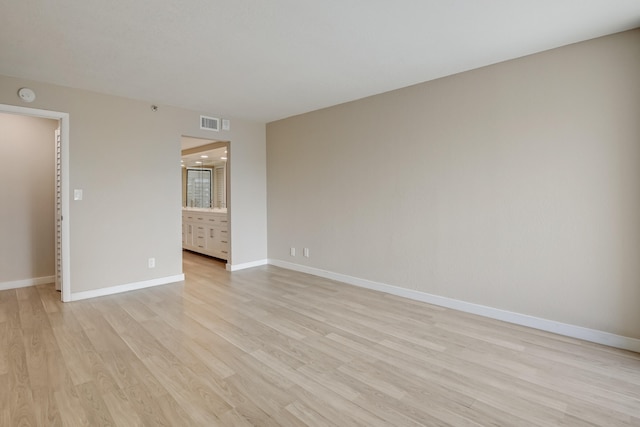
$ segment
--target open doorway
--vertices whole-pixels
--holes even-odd
[[[70,254],[69,245],[68,163],[69,131],[69,115],[65,113],[0,104],[2,133],[4,140],[3,161],[7,162],[0,170],[2,174],[3,225],[5,229],[3,233],[3,262],[12,263],[1,268],[3,275],[0,279],[0,288],[6,289],[50,283],[58,283],[62,301],[71,301],[69,277]]]
[[[207,257],[213,262],[231,264],[230,210],[230,184],[229,180],[230,156],[230,145],[228,141],[222,141],[188,137],[182,137],[181,141],[182,151],[181,163],[182,173],[182,246],[184,250]]]

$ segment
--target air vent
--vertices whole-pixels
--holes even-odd
[[[209,117],[205,116],[200,116],[200,129],[210,130],[215,131],[219,131],[220,119],[218,118]]]

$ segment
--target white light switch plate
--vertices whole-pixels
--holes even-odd
[[[81,189],[74,189],[74,200],[76,201],[83,200],[83,190]]]

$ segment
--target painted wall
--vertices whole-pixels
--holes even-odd
[[[293,263],[396,286],[640,339],[640,48],[640,29],[584,42],[267,124],[269,258]],[[311,258],[300,257],[301,247],[309,247]],[[298,257],[289,256],[289,247],[298,247]]]
[[[0,201],[0,279],[0,283],[12,282],[54,276],[55,272],[55,222],[54,218],[55,168],[54,161],[55,157],[54,132],[58,125],[56,120],[19,116],[0,113]]]
[[[74,293],[182,274],[181,237],[181,194],[180,139],[182,135],[211,139],[212,132],[199,129],[199,115],[212,112],[197,112],[161,105],[158,112],[151,112],[150,103],[8,77],[0,77],[0,103],[70,113],[70,188],[84,189],[84,201],[71,201],[70,212],[71,254],[71,286]],[[266,195],[265,130],[264,124],[232,119],[232,129],[215,133],[217,139],[230,140],[234,164],[231,170],[231,216],[232,260],[234,264],[266,259]],[[17,90],[24,85],[36,90],[37,100],[25,106],[17,97]],[[156,257],[156,269],[147,269],[148,257]]]

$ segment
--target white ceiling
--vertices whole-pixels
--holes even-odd
[[[198,167],[203,164],[220,164],[227,160],[221,157],[227,157],[227,149],[224,147],[214,149],[198,151],[195,153],[181,156],[182,164],[185,167]],[[209,140],[184,136],[181,136],[181,148],[184,150],[199,147],[221,141],[213,140]],[[208,156],[205,158],[201,157],[203,156]],[[195,162],[203,162],[199,164]]]
[[[627,0],[235,0],[0,0],[0,74],[25,78],[149,101],[150,103],[179,106],[222,117],[243,118],[267,122],[556,47],[640,26],[640,0]]]
[[[217,149],[204,151],[188,155],[182,155],[181,159],[181,163],[183,167],[200,167],[203,165],[213,165],[224,164],[226,160],[227,153],[225,148],[219,148]]]

